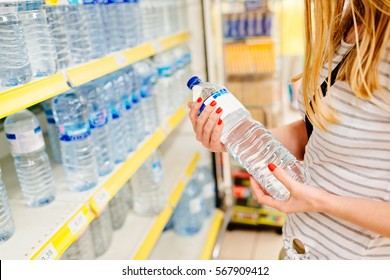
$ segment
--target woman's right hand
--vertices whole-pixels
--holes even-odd
[[[198,117],[198,112],[203,103],[201,96],[199,99],[194,102],[189,102],[188,106],[190,109],[189,115],[194,131],[196,135],[196,140],[202,143],[203,146],[213,152],[226,152],[226,148],[220,141],[222,131],[223,127],[223,122],[220,118],[222,112],[222,108],[217,106],[217,104],[215,100],[205,107],[201,114]]]

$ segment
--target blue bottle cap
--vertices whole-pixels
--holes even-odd
[[[200,84],[202,82],[200,78],[198,76],[194,76],[190,78],[187,83],[187,87],[191,90],[192,90],[192,88],[196,85]]]

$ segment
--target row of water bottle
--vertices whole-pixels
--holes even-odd
[[[26,83],[35,78],[51,75],[64,68],[105,56],[109,53],[132,47],[146,41],[152,40],[185,29],[185,16],[182,12],[186,7],[185,1],[173,0],[164,1],[144,0],[62,0],[55,4],[48,0],[46,6],[43,0],[6,0],[0,2],[0,36],[3,42],[0,48],[0,87],[11,87]],[[164,21],[157,20],[164,15]]]
[[[199,165],[195,171],[193,176],[188,183],[174,211],[173,215],[164,229],[166,231],[173,229],[177,234],[187,236],[196,234],[200,231],[205,221],[213,212],[216,206],[216,188],[214,176],[210,165],[204,163]]]

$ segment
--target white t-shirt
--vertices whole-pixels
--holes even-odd
[[[308,168],[311,178],[309,185],[316,186],[336,195],[390,202],[390,105],[376,95],[374,99],[369,101],[362,100],[356,97],[346,82],[336,81],[323,100],[336,109],[340,122],[334,125],[328,125],[328,131],[323,131],[315,127],[305,150],[304,163]],[[311,213],[287,214],[284,230],[284,245],[289,259],[390,259],[390,239],[338,218],[322,213]],[[390,43],[382,56],[379,68],[379,81],[386,94],[390,99]],[[332,61],[334,68],[352,46],[343,41]],[[295,238],[301,240],[305,247],[305,254],[299,254],[293,249],[292,244]],[[302,101],[302,93],[300,93],[299,105],[301,115],[304,119],[305,110]],[[328,71],[325,66],[321,72],[321,83],[328,75]]]

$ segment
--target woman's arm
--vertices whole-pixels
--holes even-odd
[[[317,187],[302,184],[292,179],[282,168],[278,168],[274,165],[270,163],[269,168],[273,174],[290,192],[290,198],[283,201],[276,200],[269,196],[259,184],[251,177],[251,189],[259,202],[274,208],[284,213],[315,212],[320,212],[334,216],[386,237],[390,237],[390,203],[372,200],[357,198],[342,197],[327,192]]]

